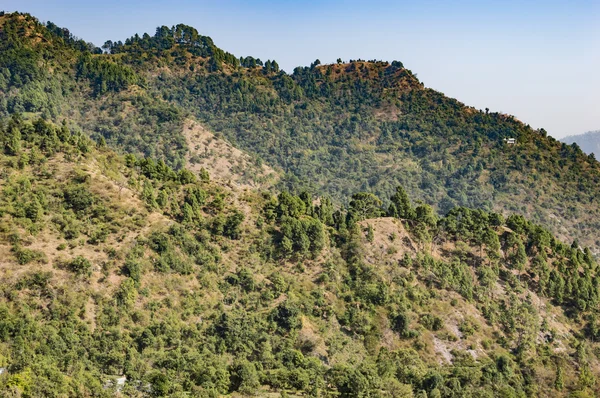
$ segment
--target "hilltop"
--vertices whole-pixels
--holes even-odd
[[[355,191],[371,191],[387,202],[398,184],[404,186],[413,200],[430,204],[442,215],[456,206],[467,206],[505,214],[520,213],[549,228],[562,239],[580,241],[598,253],[600,171],[598,162],[578,149],[549,138],[544,130],[535,130],[508,115],[474,109],[425,86],[400,62],[354,60],[323,66],[318,60],[308,67],[299,67],[289,74],[281,71],[276,61],[235,56],[217,47],[213,41],[189,26],[159,27],[154,34],[135,35],[124,42],[107,42],[101,49],[72,36],[68,30],[47,22],[45,26],[31,16],[17,13],[0,16],[0,115],[20,112],[25,118],[40,116],[59,122],[66,117],[84,133],[119,150],[162,159],[175,170],[190,164],[193,147],[186,138],[186,125],[193,123],[222,142],[219,150],[239,149],[249,170],[237,184],[270,186],[330,196],[336,205],[343,205]],[[206,167],[216,164],[224,165],[228,180],[236,168],[228,159],[201,163]],[[229,153],[211,152],[223,159],[230,157]],[[506,145],[507,138],[516,138],[517,145]],[[274,172],[264,171],[267,164]]]
[[[412,203],[403,189],[398,186],[387,207],[372,193],[358,192],[348,198],[349,205],[336,210],[329,198],[254,190],[213,181],[205,170],[173,169],[160,160],[117,153],[71,128],[71,121],[56,125],[38,118],[30,122],[15,116],[0,123],[0,167],[2,171],[0,206],[0,388],[6,396],[214,396],[225,395],[396,396],[568,396],[590,397],[599,394],[595,376],[600,370],[598,304],[600,289],[598,266],[589,250],[563,243],[545,229],[521,217],[459,207],[440,219],[429,205]]]
[[[185,396],[254,395],[447,397],[454,396],[598,396],[600,279],[594,253],[598,253],[599,169],[595,159],[507,115],[474,109],[426,87],[400,62],[354,60],[325,66],[317,62],[285,74],[274,61],[232,56],[190,26],[161,27],[155,32],[97,48],[51,23],[43,24],[25,13],[0,15],[0,282],[0,389],[7,396]]]

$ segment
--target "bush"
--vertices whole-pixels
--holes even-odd
[[[407,337],[409,330],[410,319],[406,313],[400,313],[392,317],[391,322],[391,329],[396,332],[403,337]]]
[[[74,185],[66,188],[64,192],[64,198],[67,205],[69,207],[76,211],[83,211],[89,208],[93,205],[94,201],[94,196],[85,186],[81,185]]]
[[[137,283],[135,284],[139,284],[142,274],[142,270],[140,264],[136,261],[132,259],[127,259],[121,270],[123,274],[129,277]]]
[[[231,391],[237,391],[243,394],[252,395],[255,393],[260,385],[258,374],[254,363],[249,362],[246,360],[237,362],[233,365],[230,373]]]
[[[281,329],[288,332],[297,329],[301,327],[300,310],[298,306],[288,300],[282,303],[275,309],[271,315],[273,321],[275,321]]]
[[[12,249],[19,264],[23,265],[28,264],[32,262],[36,262],[47,263],[47,257],[43,252],[35,250],[19,247],[21,246],[16,246]]]
[[[442,319],[436,316],[429,314],[425,314],[420,316],[419,323],[420,323],[429,330],[433,331],[437,331],[443,328],[444,324]]]
[[[459,331],[466,337],[473,335],[479,328],[478,324],[468,319],[467,319],[460,323],[459,327]]]
[[[89,260],[81,256],[78,256],[71,260],[68,265],[68,269],[75,273],[79,275],[91,276],[92,265]]]
[[[228,215],[225,221],[223,228],[223,235],[232,239],[239,239],[241,231],[240,232],[240,227],[245,217],[244,214],[237,210],[235,210],[232,214]]]

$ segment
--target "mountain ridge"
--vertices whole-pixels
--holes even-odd
[[[355,61],[330,65],[313,64],[285,75],[273,61],[233,57],[187,25],[159,28],[154,36],[135,36],[107,54],[53,24],[40,25],[32,16],[13,14],[0,17],[0,395],[19,397],[171,397],[264,396],[449,398],[550,396],[588,398],[600,394],[600,269],[595,257],[598,205],[598,163],[575,147],[562,144],[508,116],[471,108],[424,87],[401,63]]]
[[[283,171],[278,187],[329,195],[340,204],[358,190],[369,190],[389,201],[396,185],[404,185],[413,199],[433,204],[441,215],[456,206],[477,207],[509,214],[519,212],[547,225],[563,238],[582,241],[600,253],[600,243],[593,237],[600,228],[597,221],[600,173],[598,163],[577,149],[562,144],[547,135],[543,129],[534,130],[510,116],[474,109],[431,89],[425,88],[401,62],[361,61],[321,65],[318,60],[308,67],[297,67],[292,74],[283,73],[275,61],[263,62],[252,57],[236,57],[218,48],[212,40],[188,26],[158,27],[155,35],[136,35],[122,43],[104,46],[112,53],[99,55],[99,49],[72,38],[59,28],[40,26],[34,27],[48,42],[34,44],[45,48],[45,63],[57,63],[52,73],[36,64],[30,67],[45,76],[20,87],[14,82],[3,85],[9,99],[0,112],[39,111],[56,120],[65,115],[95,139],[104,138],[110,145],[147,156],[160,157],[176,168],[185,166],[188,146],[183,133],[184,120],[191,117],[255,159]],[[70,48],[71,53],[53,53],[51,44],[54,40]],[[32,45],[16,35],[15,47],[27,50]],[[517,145],[507,146],[504,138],[516,138]],[[547,189],[541,190],[535,185],[543,178]]]
[[[581,134],[567,136],[561,139],[561,141],[567,144],[577,144],[580,149],[584,152],[589,154],[593,154],[596,158],[600,156],[600,129],[595,131],[591,131]]]

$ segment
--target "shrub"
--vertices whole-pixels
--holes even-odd
[[[231,391],[237,391],[243,394],[251,395],[255,393],[260,384],[258,374],[255,365],[247,360],[237,362],[233,365],[230,373]]]
[[[43,263],[47,262],[47,257],[43,252],[35,250],[19,247],[21,246],[16,246],[12,249],[19,264],[23,265],[28,264],[32,262],[39,262]]]
[[[403,337],[407,337],[409,330],[410,319],[406,313],[401,312],[392,317],[391,322],[391,329],[399,334]]]
[[[75,273],[79,275],[91,276],[91,272],[92,266],[89,260],[81,256],[78,256],[71,260],[68,265],[68,269]]]
[[[442,319],[436,316],[429,314],[425,314],[420,317],[419,322],[429,330],[433,331],[437,331],[443,328],[444,324]]]
[[[64,192],[64,198],[67,205],[69,207],[76,211],[83,211],[87,209],[93,205],[94,201],[94,196],[85,186],[81,185],[76,185],[67,187]]]
[[[288,300],[280,304],[271,314],[272,320],[276,322],[281,329],[288,332],[297,329],[301,327],[300,310],[298,306]]]

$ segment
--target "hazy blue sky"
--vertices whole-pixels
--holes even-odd
[[[511,114],[536,128],[543,127],[556,137],[600,129],[600,0],[542,1],[427,0],[423,1],[341,0],[308,1],[274,0],[241,1],[231,0],[208,1],[202,0],[145,1],[107,0],[93,2],[69,0],[0,0],[0,9],[29,12],[43,21],[50,20],[71,30],[76,35],[100,46],[106,40],[122,40],[136,33],[154,33],[156,26],[183,23],[196,27],[201,34],[212,36],[218,46],[237,55],[251,55],[264,59],[276,59],[288,73],[297,65],[308,65],[317,58],[324,62],[333,62],[338,58],[400,60],[427,85],[472,106]]]

